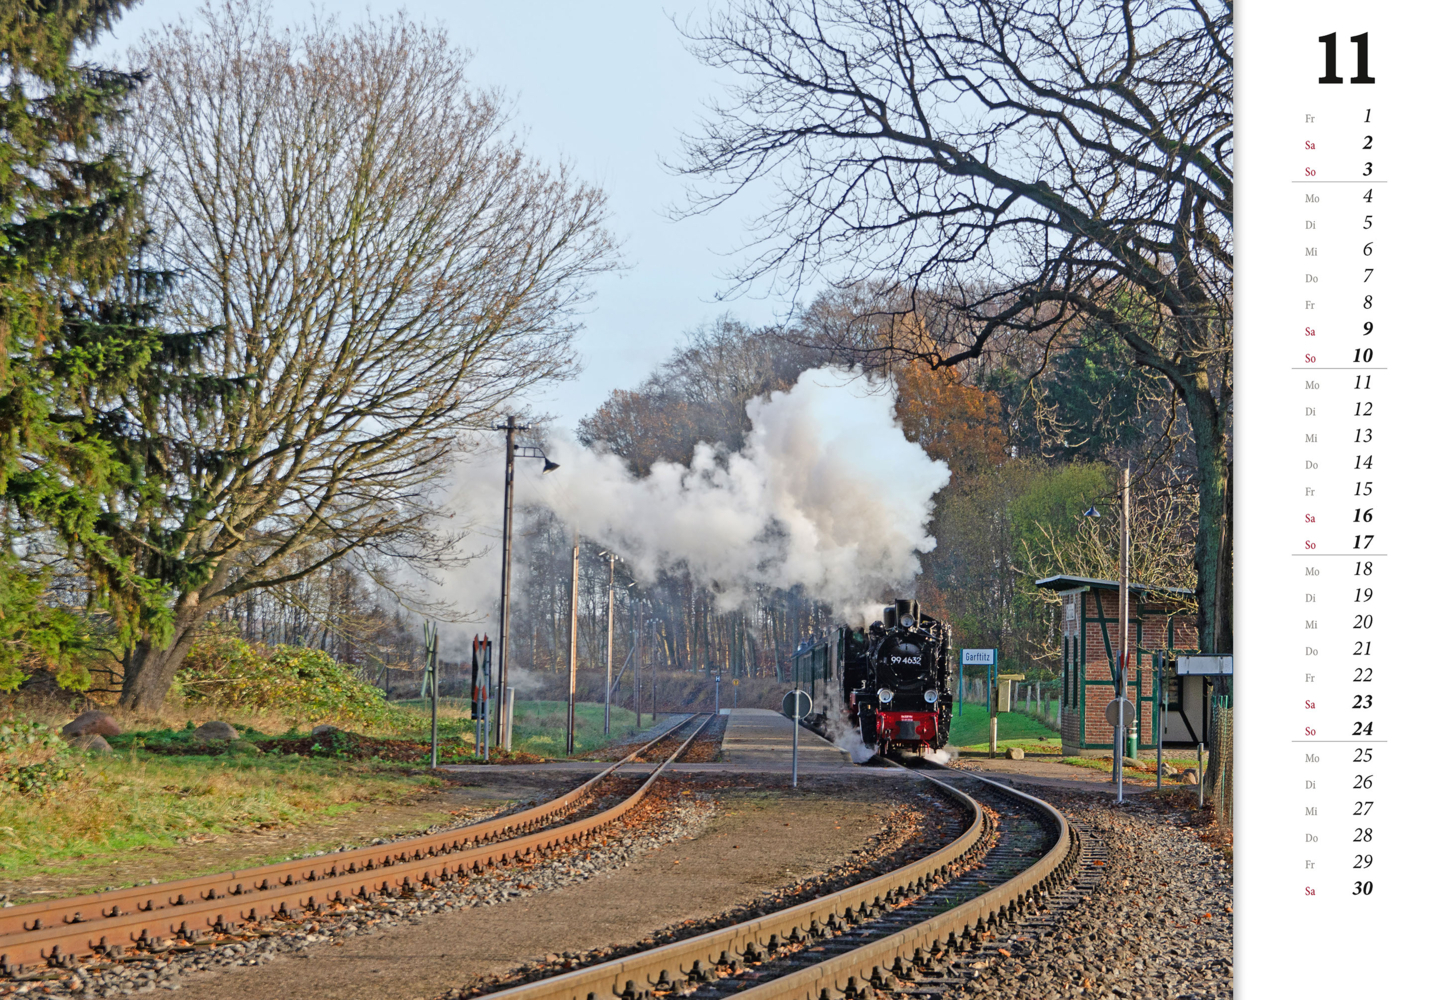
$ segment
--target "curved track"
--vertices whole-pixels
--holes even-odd
[[[985,780],[977,795],[1003,804],[999,825],[974,797],[921,773],[968,809],[971,820],[959,837],[927,857],[850,888],[743,923],[525,985],[488,994],[494,1000],[590,1000],[610,997],[643,1000],[655,993],[690,994],[701,1000],[720,995],[754,1000],[850,1000],[893,985],[895,979],[938,967],[949,956],[972,950],[998,927],[1033,909],[1066,883],[1081,856],[1081,840],[1060,813],[1042,800]],[[712,985],[719,979],[729,980],[724,989]]]
[[[153,947],[169,939],[191,941],[241,921],[283,916],[356,898],[403,891],[414,884],[429,884],[581,839],[630,811],[642,800],[666,767],[679,758],[703,728],[708,715],[692,715],[569,793],[517,814],[423,837],[232,872],[0,909],[0,972],[12,976],[37,963],[71,967],[79,956],[116,955],[131,947]],[[590,802],[602,780],[632,761],[657,758],[658,751],[665,754],[636,792],[615,806],[571,823],[560,822]]]

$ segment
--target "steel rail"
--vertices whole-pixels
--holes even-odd
[[[967,942],[1007,921],[1014,921],[1019,914],[1070,876],[1080,855],[1080,840],[1062,814],[1045,801],[1005,785],[972,775],[970,776],[1030,805],[1049,820],[1057,835],[1055,844],[1038,862],[1001,885],[950,910],[895,933],[793,973],[731,995],[738,1000],[857,1000],[873,996],[874,989],[894,987],[896,977],[908,978],[914,968],[930,970],[947,957],[963,951]],[[922,773],[929,781],[945,784]]]
[[[703,727],[690,735],[667,759],[656,766],[637,791],[622,802],[591,817],[536,833],[499,839],[505,833],[533,829],[572,811],[600,780],[672,736],[700,716],[695,713],[564,796],[510,817],[371,849],[342,852],[231,873],[24,906],[3,910],[6,930],[0,933],[0,971],[9,973],[42,960],[56,966],[70,963],[77,952],[106,952],[155,939],[195,937],[206,927],[220,929],[237,921],[277,916],[381,893],[404,891],[416,884],[431,884],[581,840],[636,807],[668,765],[687,749]]]
[[[679,983],[712,978],[717,967],[729,966],[749,955],[753,960],[791,944],[805,942],[877,912],[885,912],[902,896],[914,894],[918,888],[944,878],[944,870],[977,849],[985,831],[985,815],[973,799],[947,784],[934,782],[971,810],[972,822],[960,837],[928,856],[855,886],[761,917],[617,959],[487,995],[486,1000],[581,1000],[620,997],[636,1000],[654,989],[672,990]]]
[[[601,964],[486,995],[486,1000],[645,1000],[653,990],[673,991],[680,985],[713,979],[719,969],[736,970],[786,947],[834,934],[874,912],[885,912],[897,898],[915,894],[918,888],[945,880],[945,868],[979,854],[986,823],[974,799],[946,783],[921,774],[953,797],[969,804],[975,817],[964,835],[930,856],[851,888],[753,920]],[[1079,854],[1078,841],[1065,818],[1049,804],[1002,785],[985,782],[1038,808],[1056,831],[1056,842],[1039,861],[1007,882],[943,914],[810,967],[731,995],[746,1000],[841,1000],[858,996],[921,963],[923,968],[944,953],[961,949],[963,941],[1015,914],[1067,878]]]

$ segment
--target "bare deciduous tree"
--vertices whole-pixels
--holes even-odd
[[[601,191],[536,164],[509,137],[497,95],[472,93],[463,77],[465,58],[440,32],[400,20],[373,20],[348,30],[321,19],[302,32],[276,32],[265,7],[245,0],[221,0],[187,22],[150,36],[134,57],[152,75],[126,136],[150,179],[148,209],[166,268],[184,275],[167,317],[176,328],[220,328],[207,361],[211,375],[232,385],[220,404],[202,407],[180,399],[134,419],[183,431],[197,446],[193,456],[162,455],[185,502],[179,515],[152,518],[144,509],[115,512],[127,542],[174,591],[174,633],[137,644],[127,655],[123,704],[143,709],[157,708],[205,613],[248,590],[280,586],[337,561],[400,559],[440,553],[435,483],[457,451],[518,391],[569,370],[576,309],[587,297],[587,279],[616,263]]]
[[[875,0],[741,0],[689,36],[703,61],[738,73],[741,81],[686,149],[685,171],[720,183],[697,196],[691,210],[705,211],[758,181],[775,183],[781,194],[761,220],[752,262],[737,278],[781,280],[800,288],[815,278],[879,287],[889,310],[923,315],[934,349],[903,342],[884,346],[942,368],[977,358],[998,333],[1039,340],[1045,354],[1087,328],[1108,327],[1126,346],[1134,362],[1165,375],[1184,404],[1194,440],[1199,522],[1194,553],[1202,644],[1211,652],[1231,650],[1231,451],[1232,16],[1229,0],[1055,0]]]

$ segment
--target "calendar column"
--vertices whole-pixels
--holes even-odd
[[[1430,509],[1436,502],[1430,451],[1436,356],[1430,318],[1433,287],[1428,76],[1433,58],[1421,47],[1430,28],[1399,12],[1325,3],[1263,5],[1239,23],[1237,421],[1237,990],[1241,997],[1393,995],[1414,985],[1415,967],[1366,961],[1367,955],[1405,953],[1412,926],[1403,916],[1433,849],[1425,758],[1437,727],[1423,706],[1431,675],[1415,654],[1431,614]],[[1303,955],[1336,956],[1336,961],[1305,963]]]

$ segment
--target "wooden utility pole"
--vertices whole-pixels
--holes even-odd
[[[497,724],[497,745],[510,749],[511,734],[509,730],[513,720],[507,710],[511,703],[508,681],[508,668],[511,639],[510,632],[512,533],[514,517],[514,478],[516,457],[538,458],[543,460],[542,476],[560,467],[548,459],[540,448],[533,446],[515,446],[516,431],[530,430],[531,425],[517,422],[514,415],[509,415],[504,422],[492,424],[492,430],[505,431],[505,472],[503,502],[502,561],[499,633],[497,647],[498,671],[498,690],[501,700],[501,708]]]
[[[568,756],[575,752],[575,709],[577,665],[578,595],[579,571],[579,548],[578,531],[574,534],[570,603],[569,672],[566,752]]]
[[[510,744],[504,697],[508,684],[508,667],[510,639],[511,569],[511,538],[513,519],[513,499],[515,460],[515,432],[522,427],[511,414],[502,426],[505,432],[505,461],[504,476],[500,616],[497,649],[499,690],[502,696],[501,710],[497,724],[497,746],[506,746]]]
[[[609,736],[611,729],[611,700],[613,649],[614,585],[614,565],[616,557],[614,552],[609,552],[609,572],[607,618],[606,683],[606,692],[604,710],[604,733]]]

